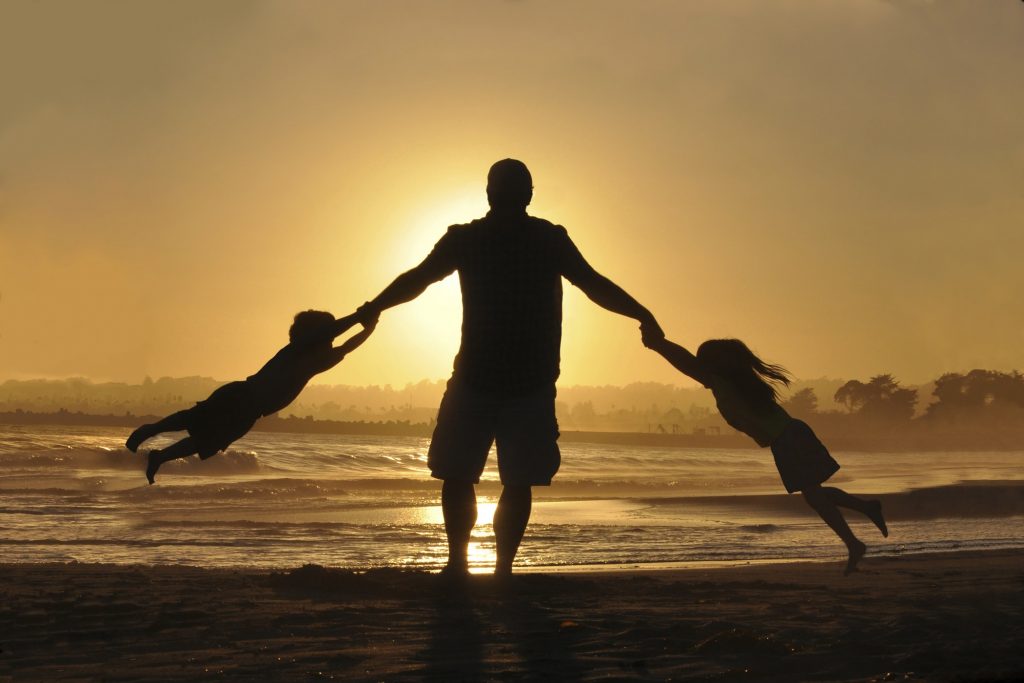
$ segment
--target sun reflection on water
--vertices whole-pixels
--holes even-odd
[[[480,501],[478,505],[478,515],[477,522],[473,530],[468,548],[468,559],[471,573],[477,574],[493,572],[496,556],[493,529],[493,519],[496,507],[496,501]],[[443,542],[430,544],[421,555],[401,559],[398,563],[407,566],[433,567],[442,568],[447,560],[447,545]],[[416,524],[440,526],[439,533],[443,539],[443,512],[441,506],[436,505],[417,508],[410,510],[413,514],[409,521]]]

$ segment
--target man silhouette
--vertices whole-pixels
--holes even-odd
[[[533,194],[532,176],[523,162],[507,158],[494,164],[488,173],[487,190],[490,212],[469,224],[451,226],[422,263],[399,276],[374,299],[358,309],[358,315],[369,322],[384,310],[416,298],[430,285],[458,270],[463,302],[462,342],[440,408],[427,459],[433,476],[442,480],[442,506],[449,550],[446,574],[462,575],[468,572],[467,549],[477,514],[475,489],[492,443],[497,442],[499,472],[503,487],[493,520],[497,554],[495,575],[508,576],[531,514],[532,487],[549,485],[560,464],[554,404],[560,357],[562,276],[581,289],[592,301],[613,312],[639,320],[643,336],[664,336],[650,312],[615,284],[594,270],[584,259],[562,227],[526,214]]]

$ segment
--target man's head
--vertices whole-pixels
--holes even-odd
[[[487,192],[489,204],[494,209],[523,209],[530,204],[532,197],[532,177],[529,170],[523,162],[513,159],[504,159],[493,164],[488,173]]]

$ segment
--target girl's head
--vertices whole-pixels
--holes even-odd
[[[696,354],[697,360],[711,372],[730,381],[751,399],[759,401],[776,401],[778,397],[777,385],[788,385],[790,381],[790,373],[781,366],[767,363],[760,359],[739,339],[713,339],[703,342],[699,347]]]
[[[295,315],[293,323],[289,330],[289,342],[302,344],[317,341],[330,341],[330,327],[335,321],[334,316],[329,312],[313,310],[306,310]]]

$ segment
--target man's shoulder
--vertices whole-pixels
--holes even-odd
[[[466,223],[452,224],[447,227],[444,238],[455,239],[469,235],[479,231],[485,226],[485,218],[479,218]]]
[[[546,231],[560,236],[563,235],[567,235],[567,231],[565,227],[542,218],[534,216],[526,216],[531,226],[538,230]]]
[[[449,244],[491,239],[507,233],[506,228],[512,228],[514,233],[527,236],[532,240],[538,239],[551,246],[564,244],[570,242],[567,230],[562,226],[542,218],[526,215],[516,221],[517,225],[509,225],[503,222],[496,222],[491,216],[485,216],[466,223],[450,225],[441,241]]]

